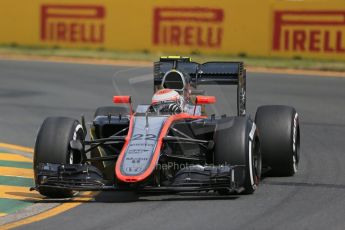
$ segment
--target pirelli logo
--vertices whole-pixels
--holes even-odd
[[[181,46],[207,48],[220,48],[222,44],[224,14],[223,9],[213,8],[201,8],[197,7],[193,8],[181,8],[168,7],[164,8],[155,8],[153,15],[153,45],[174,46]]]
[[[105,15],[105,9],[103,6],[93,5],[41,5],[41,26],[40,37],[42,41],[76,43],[104,43],[105,31],[104,21]]]
[[[274,14],[273,43],[272,47],[273,51],[311,52],[318,53],[328,53],[345,54],[345,11],[276,11]]]

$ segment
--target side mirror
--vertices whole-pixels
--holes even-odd
[[[216,97],[214,96],[203,96],[199,95],[197,96],[196,97],[196,105],[211,104],[215,104],[216,102]]]
[[[129,104],[130,110],[130,115],[133,115],[133,110],[131,100],[131,96],[113,96],[113,103],[118,104]]]
[[[116,104],[130,104],[131,102],[131,96],[113,96],[113,102]]]

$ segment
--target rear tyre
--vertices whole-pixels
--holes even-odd
[[[271,169],[268,174],[270,176],[293,176],[297,171],[300,155],[300,134],[298,114],[293,107],[274,105],[264,106],[259,107],[256,113],[255,122],[257,124],[260,135],[262,155],[263,164]]]
[[[260,180],[261,172],[261,158],[259,137],[254,123],[246,117],[236,117],[229,120],[223,120],[218,123],[215,135],[215,142],[214,161],[215,165],[222,165],[226,164],[235,165],[246,165],[244,187],[244,194],[251,194],[256,190]],[[228,194],[228,190],[220,190],[219,194]]]
[[[40,185],[43,178],[38,177],[37,172],[37,166],[41,163],[70,164],[76,164],[81,163],[82,157],[81,153],[70,148],[70,140],[83,140],[84,136],[84,132],[82,127],[77,120],[65,117],[48,117],[43,123],[38,133],[35,145],[34,156],[34,173],[36,185]],[[47,188],[40,188],[39,193],[45,196],[53,198],[64,198],[73,196],[74,192],[69,189]]]
[[[103,106],[105,107],[100,107],[95,111],[94,118],[98,116],[108,116],[109,114],[113,116],[122,115],[126,115],[130,114],[130,109],[126,107],[116,106]]]

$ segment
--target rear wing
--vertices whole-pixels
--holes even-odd
[[[190,76],[190,82],[195,88],[199,85],[237,85],[237,105],[238,115],[242,115],[242,116],[246,114],[246,70],[244,69],[243,62],[208,62],[201,64],[194,62],[192,62],[190,58],[184,57],[165,57],[160,59],[160,61],[154,63],[154,86],[158,86],[162,84],[163,77],[165,73],[173,69],[176,69]]]

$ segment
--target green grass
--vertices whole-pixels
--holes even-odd
[[[93,59],[124,60],[149,61],[153,61],[157,60],[159,56],[166,55],[177,55],[179,54],[151,53],[146,51],[138,52],[129,52],[113,51],[100,49],[96,50],[86,49],[65,49],[57,47],[53,48],[47,48],[28,46],[18,46],[15,44],[10,45],[0,45],[0,55],[3,54],[32,55],[45,57],[49,56],[81,58]],[[246,66],[255,67],[262,67],[271,68],[317,70],[330,71],[338,71],[345,72],[345,61],[325,60],[317,60],[298,58],[293,59],[281,58],[248,57],[243,54],[238,56],[218,55],[211,55],[191,54],[190,56],[194,61],[203,62],[212,60],[233,61],[243,61]]]

